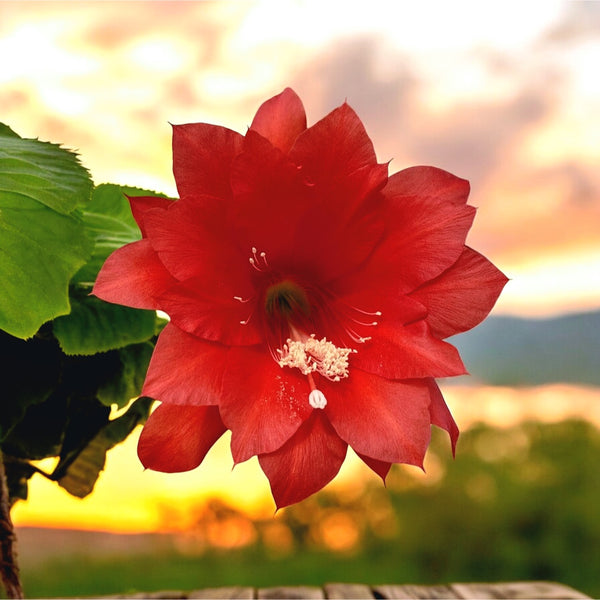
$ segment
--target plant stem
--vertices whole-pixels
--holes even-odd
[[[17,562],[16,541],[16,536],[10,513],[10,501],[3,456],[0,451],[0,572],[6,593],[8,598],[23,599],[23,594],[22,587],[19,575],[19,570]]]

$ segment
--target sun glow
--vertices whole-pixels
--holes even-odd
[[[600,304],[600,249],[593,251],[583,251],[568,253],[561,253],[511,265],[506,269],[509,274],[510,280],[498,302],[496,312],[536,317],[549,316],[569,312],[597,309]]]
[[[165,474],[144,470],[136,457],[137,433],[124,443],[109,452],[107,464],[92,495],[82,500],[70,496],[56,484],[36,475],[31,480],[29,501],[17,503],[13,510],[13,519],[17,526],[42,526],[105,530],[114,532],[179,531],[190,527],[184,516],[215,496],[250,515],[268,517],[273,515],[274,508],[267,481],[254,459],[233,468],[228,447],[230,436],[226,435],[211,451],[200,468],[187,473]],[[530,419],[550,423],[569,418],[584,418],[600,427],[600,393],[598,389],[559,384],[528,388],[444,386],[443,393],[462,430],[479,422],[491,423],[499,427],[508,427]],[[327,487],[349,494],[366,481],[378,478],[350,451],[339,477]],[[435,465],[427,454],[425,474],[414,468],[415,476],[425,483],[435,482]],[[179,516],[169,520],[173,509]]]

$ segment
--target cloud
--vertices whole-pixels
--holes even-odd
[[[596,1],[582,0],[575,2],[568,2],[564,3],[562,17],[542,37],[540,41],[542,45],[567,45],[589,39],[597,39],[600,34],[600,3]]]
[[[174,194],[170,160],[170,123],[209,121],[244,132],[260,102],[291,84],[303,99],[311,124],[347,99],[363,120],[381,162],[392,159],[391,172],[416,164],[433,164],[472,181],[471,202],[481,208],[470,241],[483,251],[513,263],[528,256],[541,256],[559,247],[600,247],[596,226],[600,219],[600,179],[596,158],[599,121],[593,117],[596,55],[588,53],[598,27],[599,4],[577,2],[564,5],[562,19],[542,15],[542,25],[521,24],[519,44],[501,43],[508,34],[499,29],[489,41],[481,34],[431,40],[415,35],[397,40],[386,26],[345,29],[320,20],[308,44],[299,27],[288,24],[274,32],[255,2],[152,2],[54,3],[8,4],[3,13],[3,34],[18,44],[18,68],[3,69],[0,96],[2,119],[23,135],[40,137],[78,148],[96,180],[145,185]],[[39,55],[57,57],[56,64],[39,62]],[[295,4],[300,18],[311,16]]]
[[[431,97],[440,93],[435,82],[420,70],[410,54],[393,48],[374,35],[337,41],[309,56],[293,81],[309,109],[309,117],[322,116],[346,98],[362,119],[382,161],[393,157],[392,172],[413,164],[432,164],[470,180],[472,187],[471,202],[481,208],[470,239],[475,246],[513,264],[527,258],[553,254],[560,248],[584,252],[586,248],[598,248],[597,224],[600,220],[600,176],[589,159],[560,146],[565,99],[569,97],[569,77],[564,65],[555,65],[540,51],[535,49],[525,56],[499,53],[490,49],[473,49],[462,62],[457,61],[450,76],[463,77],[463,70],[476,71],[480,77],[478,93],[455,95],[445,103],[430,103]],[[543,138],[549,129],[558,146],[552,154],[540,154],[536,148],[546,150],[543,143],[531,143]]]
[[[307,58],[290,83],[300,94],[308,108],[309,124],[345,101],[358,113],[374,143],[379,160],[386,161],[393,158],[395,167],[400,169],[406,153],[406,132],[415,113],[419,83],[409,65],[409,59],[374,36],[364,35],[360,37],[339,40],[327,47],[314,52]]]

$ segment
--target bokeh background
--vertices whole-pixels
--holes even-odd
[[[348,460],[340,477],[319,495],[275,515],[267,481],[253,460],[233,468],[224,438],[197,471],[172,476],[143,471],[135,453],[136,435],[112,452],[94,493],[83,501],[72,498],[55,485],[34,475],[28,500],[15,506],[26,592],[35,596],[121,592],[128,589],[188,588],[230,584],[321,583],[334,580],[373,582],[435,582],[469,580],[555,579],[599,596],[600,498],[600,133],[600,2],[440,2],[297,0],[197,2],[0,2],[0,120],[24,137],[37,137],[76,149],[97,183],[110,182],[149,188],[176,195],[171,169],[171,123],[211,122],[244,132],[261,102],[290,85],[303,98],[310,125],[347,99],[363,120],[382,163],[391,159],[390,173],[415,164],[432,164],[471,181],[471,203],[479,209],[469,240],[511,278],[489,320],[456,340],[472,376],[442,383],[445,396],[463,432],[455,461],[451,461],[448,440],[435,435],[425,473],[395,466],[385,489],[357,460]]]

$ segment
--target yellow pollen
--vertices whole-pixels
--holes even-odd
[[[317,340],[314,334],[304,341],[287,340],[282,349],[277,350],[280,356],[278,363],[281,367],[287,366],[293,368],[297,368],[305,375],[316,372],[332,381],[338,381],[349,376],[349,355],[357,351],[350,348],[339,348],[325,338]]]

